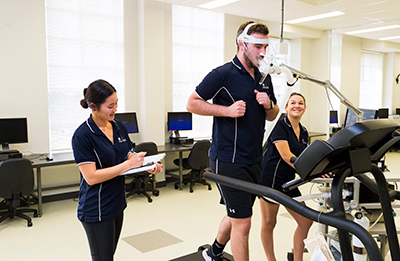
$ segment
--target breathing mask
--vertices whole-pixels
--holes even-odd
[[[248,35],[248,31],[251,26],[256,25],[255,22],[247,25],[243,31],[237,38],[237,42],[242,41],[244,48],[244,53],[249,59],[258,69],[260,73],[264,76],[268,75],[270,72],[270,64],[273,64],[275,61],[275,52],[272,47],[269,43],[269,39],[261,38],[256,38],[252,35]],[[251,44],[268,44],[266,49],[266,53],[261,52],[259,53],[255,50]]]

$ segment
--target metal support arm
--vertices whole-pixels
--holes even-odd
[[[343,104],[348,108],[357,116],[358,120],[358,121],[362,121],[363,117],[363,112],[354,106],[352,104],[332,83],[328,80],[325,81],[319,80],[313,77],[293,68],[285,64],[280,64],[281,68],[282,66],[287,68],[294,74],[299,75],[300,80],[301,79],[308,80],[315,83],[327,88],[336,95]]]

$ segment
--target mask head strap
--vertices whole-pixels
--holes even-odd
[[[248,31],[251,26],[256,25],[256,23],[251,23],[247,25],[243,31],[237,38],[237,42],[241,41],[246,43],[261,44],[269,44],[269,39],[261,38],[256,38],[252,36],[247,34]]]

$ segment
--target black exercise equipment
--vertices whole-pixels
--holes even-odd
[[[294,164],[301,179],[286,185],[285,189],[289,190],[320,176],[325,173],[331,172],[335,173],[333,180],[331,192],[334,211],[327,213],[318,212],[308,207],[303,205],[282,193],[267,187],[226,177],[209,172],[204,173],[205,178],[218,183],[270,198],[309,219],[337,228],[343,260],[353,260],[349,233],[354,234],[361,240],[368,252],[369,260],[383,261],[376,243],[368,231],[352,221],[346,219],[342,198],[342,190],[345,179],[350,176],[355,176],[369,188],[379,194],[392,260],[400,260],[400,250],[390,202],[394,199],[400,199],[400,192],[388,189],[386,180],[382,172],[376,164],[390,148],[394,144],[400,140],[400,126],[392,120],[380,119],[358,122],[340,131],[327,141],[317,140],[310,144],[296,160]],[[376,181],[371,180],[363,173],[371,171]]]
[[[203,245],[199,247],[197,252],[192,253],[175,259],[169,260],[170,261],[204,261],[204,259],[202,255],[203,250],[210,247],[210,245]],[[234,261],[233,257],[229,254],[225,252],[224,252],[222,257],[223,259],[223,261]]]

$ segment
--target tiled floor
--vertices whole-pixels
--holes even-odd
[[[181,191],[173,189],[173,184],[168,184],[167,187],[160,188],[160,197],[154,197],[153,203],[148,203],[146,198],[141,196],[133,196],[128,199],[128,206],[125,212],[124,225],[116,254],[114,260],[164,261],[173,259],[196,251],[199,246],[211,243],[214,239],[220,221],[224,214],[224,208],[218,204],[219,194],[214,183],[211,191],[200,185],[195,186],[194,193],[189,193],[188,187]],[[48,203],[44,203],[43,217],[33,219],[33,226],[28,228],[25,221],[20,219],[8,220],[0,224],[0,260],[12,261],[17,260],[44,260],[71,261],[90,260],[89,251],[85,233],[76,216],[77,201],[69,200]],[[290,218],[282,206],[275,231],[275,247],[278,260],[286,260],[287,252],[291,250],[292,236],[295,226],[294,221]],[[250,236],[250,252],[251,260],[266,260],[260,240],[260,214],[257,200],[255,206],[252,229]],[[400,152],[392,152],[387,155],[386,162],[391,172],[400,173]],[[308,194],[311,186],[307,185],[302,187],[303,194]],[[155,246],[148,248],[144,245],[138,245],[142,241]],[[306,203],[313,208],[318,206],[312,200]],[[309,235],[315,234],[316,228],[314,223]],[[306,253],[304,260],[310,260],[310,256]],[[225,251],[231,253],[229,243]],[[314,187],[311,191],[316,192]]]

